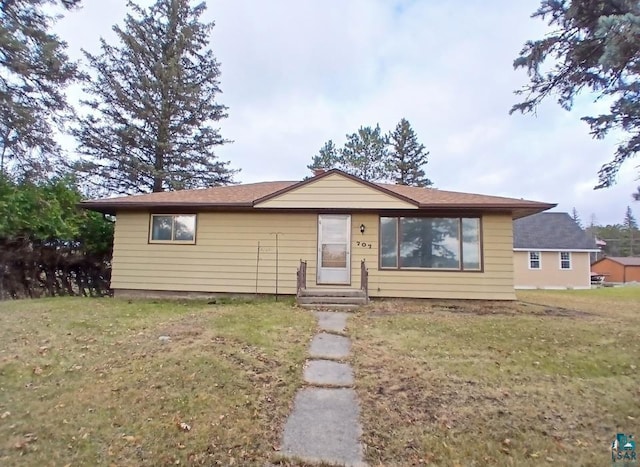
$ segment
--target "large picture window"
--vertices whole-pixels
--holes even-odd
[[[380,268],[389,268],[466,270],[481,271],[480,218],[438,218],[416,217],[380,217]]]
[[[151,217],[151,224],[150,241],[155,242],[164,243],[168,242],[173,243],[195,243],[196,219],[196,215],[163,215],[153,214]]]

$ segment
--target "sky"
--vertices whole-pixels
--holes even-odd
[[[526,40],[540,39],[548,29],[542,20],[530,18],[540,0],[303,0],[208,0],[204,19],[215,23],[210,46],[221,65],[221,90],[218,102],[228,107],[229,117],[220,122],[222,136],[234,142],[220,147],[216,154],[240,172],[235,179],[243,183],[273,180],[300,180],[311,174],[306,167],[323,144],[331,138],[339,147],[361,126],[380,125],[384,132],[392,130],[401,118],[407,118],[430,154],[426,172],[436,188],[535,200],[558,204],[554,211],[570,212],[574,207],[586,225],[594,217],[598,224],[621,223],[627,206],[640,218],[640,204],[630,197],[638,185],[638,159],[627,162],[619,174],[616,187],[594,191],[600,166],[612,157],[618,138],[614,135],[602,141],[593,140],[581,117],[607,110],[591,96],[580,97],[571,113],[560,108],[553,100],[543,103],[534,115],[508,114],[517,97],[512,92],[528,82],[525,71],[514,71],[512,64]],[[69,56],[79,60],[82,49],[98,54],[100,37],[113,43],[112,25],[122,22],[127,11],[125,0],[85,0],[81,10],[70,12],[56,25],[56,32],[69,44]],[[138,5],[150,5],[150,0],[139,0]]]

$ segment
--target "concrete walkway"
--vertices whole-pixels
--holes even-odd
[[[361,432],[358,401],[353,386],[354,382],[353,371],[349,363],[342,361],[349,357],[351,345],[350,339],[343,335],[346,330],[347,313],[333,312],[314,312],[318,319],[320,332],[313,339],[310,348],[310,359],[305,364],[304,379],[308,386],[299,390],[295,398],[293,410],[286,423],[282,443],[282,453],[286,456],[312,462],[321,462],[349,466],[364,466],[362,447],[359,440]]]

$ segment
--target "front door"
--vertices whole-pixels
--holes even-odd
[[[318,257],[317,284],[350,284],[350,241],[351,219],[351,215],[318,215]]]

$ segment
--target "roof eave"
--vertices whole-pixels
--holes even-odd
[[[253,207],[251,203],[196,203],[174,202],[139,202],[117,203],[85,201],[77,204],[78,207],[103,213],[115,215],[117,211],[163,210],[164,211],[176,210],[185,211],[196,211],[216,209],[224,210],[227,209],[238,209],[240,210]]]
[[[556,207],[557,204],[546,203],[524,204],[503,204],[499,203],[477,204],[461,204],[450,203],[446,204],[431,205],[427,204],[420,204],[418,209],[429,210],[474,210],[486,212],[511,212],[513,219],[517,219],[538,213]]]

